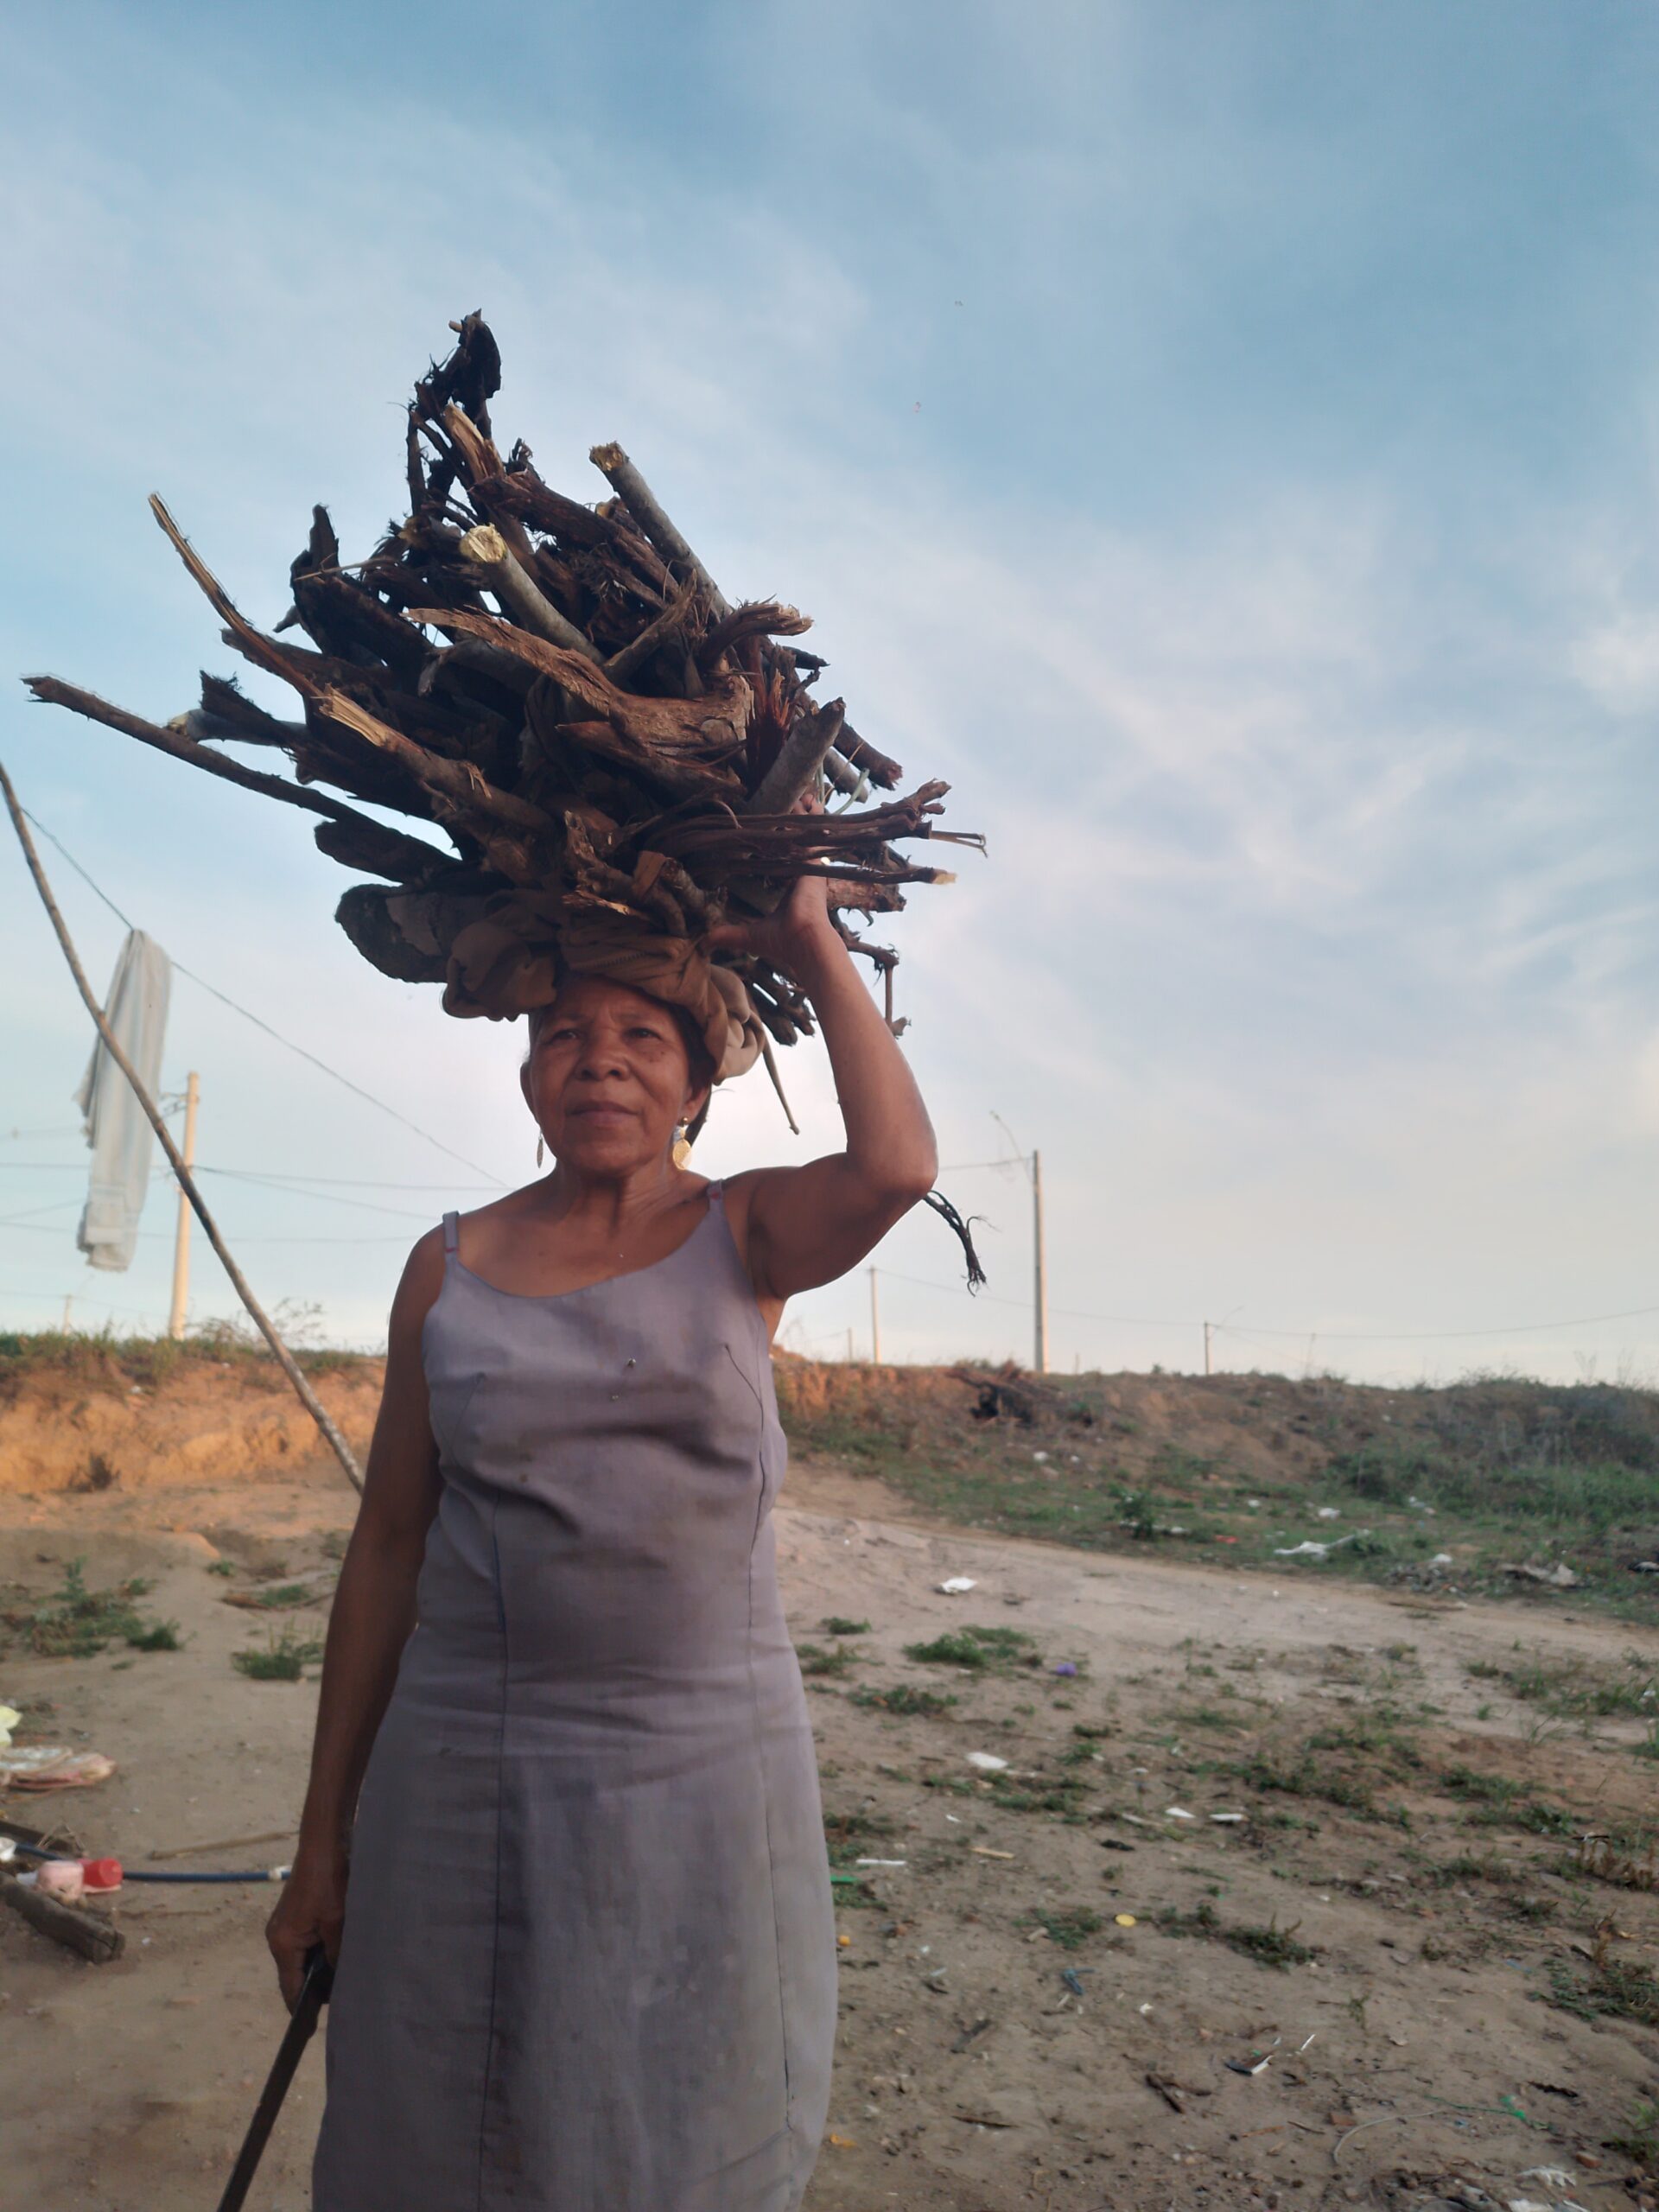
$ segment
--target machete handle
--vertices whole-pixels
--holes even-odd
[[[219,2202],[218,2212],[240,2212],[267,2141],[302,2055],[315,2029],[321,2009],[332,1989],[334,1972],[320,1943],[307,1952],[300,1993],[231,2176]]]

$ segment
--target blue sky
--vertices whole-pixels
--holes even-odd
[[[13,315],[4,664],[60,673],[162,720],[231,657],[143,505],[157,488],[251,614],[274,621],[314,499],[363,550],[400,499],[400,402],[454,315],[483,307],[506,358],[497,419],[562,486],[601,497],[586,448],[620,437],[733,594],[775,591],[806,607],[860,723],[991,836],[991,857],[898,922],[910,1042],[951,1164],[994,1157],[999,1112],[1046,1163],[1057,1364],[1193,1364],[1203,1317],[1230,1319],[1223,1358],[1395,1377],[1513,1364],[1557,1376],[1659,1372],[1659,1316],[1583,1324],[1658,1304],[1659,987],[1653,870],[1659,620],[1655,506],[1659,22],[1624,4],[1228,4],[610,7],[99,8],[7,10],[11,79],[0,270]],[[28,804],[174,956],[481,1166],[474,1176],[179,982],[167,1080],[201,1070],[205,1162],[323,1185],[217,1185],[224,1224],[269,1299],[319,1305],[331,1333],[373,1340],[407,1240],[460,1189],[531,1166],[508,1033],[457,1023],[359,962],[329,918],[344,880],[293,818],[22,698],[0,716],[0,749]],[[72,1250],[84,1023],[18,865],[0,865],[7,1052],[0,1077],[0,1325],[164,1313],[171,1205],[159,1186],[130,1274],[92,1275]],[[992,1297],[969,1306],[936,1224],[906,1224],[882,1253],[884,1351],[916,1357],[1025,1350],[1028,1239],[1020,1179],[972,1167],[946,1186],[987,1217]],[[714,1170],[794,1153],[764,1092],[722,1099],[704,1160]],[[796,1342],[868,1337],[861,1279],[800,1301]],[[121,932],[48,846],[65,906],[101,982]],[[823,1063],[798,1051],[787,1072],[812,1143],[834,1130]],[[193,1311],[226,1312],[229,1291],[200,1253]]]

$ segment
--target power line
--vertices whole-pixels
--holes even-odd
[[[408,1236],[348,1236],[269,1235],[238,1236],[238,1244],[273,1244],[343,1245],[357,1249],[391,1244],[408,1250],[410,1243]],[[60,1227],[19,1217],[0,1220],[0,1228],[11,1230],[15,1233],[60,1235]],[[138,1232],[137,1241],[172,1243],[170,1232]],[[435,1230],[438,1224],[424,1216],[416,1217],[429,1221],[429,1228]],[[78,1200],[59,1202],[63,1205],[73,1205]],[[40,1211],[56,1210],[44,1207]]]
[[[1432,1332],[1344,1332],[1319,1328],[1293,1330],[1257,1327],[1247,1332],[1228,1330],[1228,1325],[1211,1324],[1218,1332],[1325,1342],[1431,1342],[1532,1333],[1592,1326],[1659,1314],[1659,1306],[1545,1323]]]
[[[1306,1342],[1433,1342],[1522,1334],[1545,1334],[1554,1331],[1593,1326],[1659,1314],[1659,1306],[1643,1308],[1544,1323],[1433,1332],[1341,1332],[1316,1327],[1298,1329],[1260,1327],[1241,1328],[1218,1322],[1209,1325],[1216,1333],[1235,1335],[1247,1341],[1264,1337]],[[1185,1331],[1202,1328],[1202,1320],[1159,1320],[1054,1307],[1063,1317],[1096,1321],[1113,1325]],[[966,1294],[963,1286],[940,1283],[881,1266],[881,1275],[950,1294]],[[1023,1308],[1026,1302],[982,1292],[976,1294],[976,1303],[994,1302]]]
[[[177,961],[172,961],[177,971],[276,1041],[443,1153],[467,1166],[474,1173],[488,1177],[493,1188],[506,1188],[499,1178],[489,1178],[489,1172],[459,1153],[312,1052],[274,1029],[270,1025]],[[111,912],[130,931],[136,926],[51,830],[25,809],[25,818],[46,837]]]
[[[1157,1320],[1055,1307],[1049,1310],[1067,1318],[1091,1320],[1116,1325],[1180,1330],[1198,1327],[1200,1324],[1181,1321]],[[967,1295],[965,1286],[944,1284],[906,1274],[882,1265],[879,1271],[881,1275],[950,1294]],[[1002,1298],[982,1290],[972,1294],[976,1303],[993,1302],[1028,1310],[1028,1300]]]
[[[32,1222],[39,1215],[59,1211],[79,1205],[79,1201],[74,1198],[31,1209],[16,1216],[0,1218],[0,1227],[12,1227]]]
[[[196,1172],[216,1174],[223,1179],[235,1180],[289,1198],[298,1196],[317,1202],[407,1219],[424,1221],[430,1224],[431,1214],[348,1198],[327,1191],[296,1191],[256,1172],[198,1168]]]

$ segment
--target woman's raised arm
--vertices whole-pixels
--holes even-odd
[[[856,1265],[932,1186],[938,1166],[931,1126],[910,1068],[829,917],[823,879],[802,878],[779,913],[762,922],[725,927],[710,940],[761,954],[790,974],[811,1002],[828,1049],[847,1138],[842,1150],[796,1167],[757,1171],[733,1179],[750,1274],[760,1299],[778,1300],[835,1280]]]
[[[440,1233],[433,1231],[412,1252],[394,1300],[390,1324],[385,1382],[365,1473],[363,1499],[343,1562],[328,1628],[310,1776],[292,1871],[266,1929],[283,1995],[291,2010],[297,1996],[307,1952],[320,1942],[332,1963],[336,1955],[345,1901],[350,1834],[359,1789],[416,1615],[416,1586],[439,1492],[439,1475],[421,1351],[422,1325],[442,1285],[443,1258]]]

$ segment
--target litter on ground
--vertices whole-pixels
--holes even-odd
[[[97,1751],[77,1752],[64,1745],[40,1745],[26,1747],[10,1746],[0,1757],[0,1787],[41,1792],[66,1788],[93,1786],[108,1779],[116,1771],[115,1762]]]

